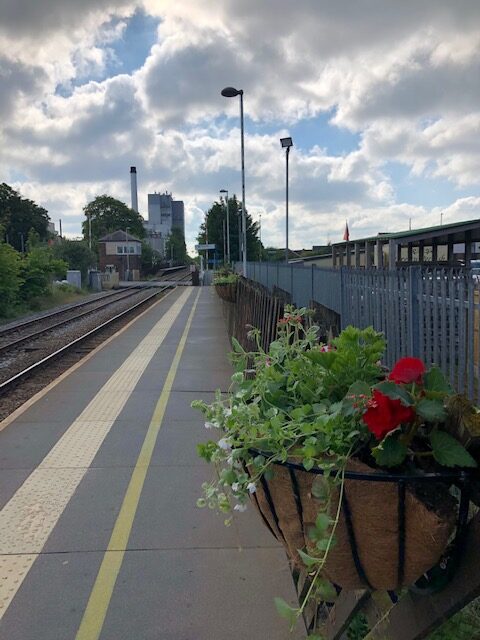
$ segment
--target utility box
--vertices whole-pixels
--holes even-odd
[[[67,270],[67,281],[69,284],[81,289],[82,285],[81,276],[81,271],[77,270]]]
[[[90,270],[89,273],[89,287],[94,290],[99,291],[103,290],[102,289],[102,281],[101,272],[96,270]]]

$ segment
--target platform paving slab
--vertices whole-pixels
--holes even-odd
[[[0,622],[0,640],[74,640],[79,624],[103,556],[102,552],[89,552],[87,553],[60,553],[56,554],[46,553],[40,555],[35,562],[29,574]]]
[[[291,634],[287,622],[278,616],[274,606],[273,595],[283,597],[292,603],[293,588],[283,552],[278,549],[259,549],[243,550],[221,549],[127,552],[100,640],[255,640],[303,640],[301,625]]]
[[[202,481],[210,478],[211,470],[196,455],[196,443],[215,435],[205,429],[203,416],[189,406],[193,399],[213,400],[215,387],[228,388],[232,371],[225,354],[231,349],[222,319],[220,302],[206,287],[201,294],[155,447],[125,555],[101,635],[102,640],[164,640],[287,639],[295,640],[305,635],[289,633],[287,623],[276,614],[272,599],[279,594],[294,603],[295,593],[284,553],[262,524],[252,508],[237,518],[231,528],[225,528],[222,517],[195,507]],[[40,553],[0,623],[0,640],[74,640],[112,529],[166,375],[195,299],[192,293],[132,392],[128,385],[111,393],[128,394],[127,400],[59,518]],[[126,358],[178,297],[176,291],[79,368],[74,374],[46,396],[47,402],[38,401],[23,419],[23,431],[14,432],[15,422],[3,434],[15,433],[3,451],[0,431],[1,450],[8,484],[13,492],[29,472],[17,466],[34,464],[82,411],[104,379],[121,365],[119,354]],[[32,409],[43,423],[46,438],[42,444],[32,421]],[[58,418],[49,429],[48,408]],[[98,415],[99,420],[108,418],[106,407]],[[39,448],[34,454],[28,448]]]

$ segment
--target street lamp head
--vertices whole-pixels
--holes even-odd
[[[235,97],[238,95],[242,95],[243,94],[243,90],[238,90],[233,87],[226,87],[221,91],[221,95],[228,98]]]
[[[228,190],[222,189],[218,192],[223,193],[228,193]]]
[[[291,137],[288,137],[280,139],[282,149],[283,148],[288,148],[293,146],[293,142]]]

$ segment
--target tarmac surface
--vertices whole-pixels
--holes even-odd
[[[295,604],[295,592],[285,555],[252,508],[236,517],[232,526],[226,529],[221,516],[195,506],[203,483],[211,478],[211,469],[196,456],[196,443],[209,438],[201,414],[190,407],[192,399],[212,399],[215,389],[227,390],[232,372],[226,356],[230,349],[221,304],[212,288],[179,287],[163,298],[4,421],[0,427],[0,640],[294,640],[305,637],[301,630],[290,634],[287,623],[277,615],[273,600],[278,595]]]

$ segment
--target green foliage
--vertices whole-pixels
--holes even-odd
[[[180,229],[174,227],[171,232],[166,242],[165,259],[172,261],[172,266],[178,266],[187,264],[188,258],[184,235]]]
[[[383,354],[385,347],[385,342],[383,336],[370,327],[363,330],[349,326],[333,342],[333,346],[337,350],[319,354],[314,351],[311,357],[316,357],[318,362],[324,361],[326,369],[323,385],[327,396],[335,400],[341,400],[346,394],[349,388],[353,383],[361,381],[367,382],[378,381],[382,374],[378,364]]]
[[[118,230],[125,230],[128,228],[130,234],[140,239],[145,238],[145,231],[143,225],[143,219],[139,213],[130,208],[124,203],[105,194],[97,197],[85,206],[84,210],[86,218],[82,224],[82,230],[85,240],[88,241],[89,237],[89,219],[91,219],[91,223],[92,243],[96,244],[99,238]]]
[[[407,446],[396,437],[396,435],[390,435],[385,438],[382,441],[378,446],[373,449],[373,454],[378,465],[388,467],[394,467],[400,465],[406,458],[408,451]]]
[[[141,267],[143,275],[156,274],[163,260],[161,254],[157,251],[152,248],[148,242],[144,241],[142,242],[141,257]]]
[[[4,231],[4,236],[8,241],[16,250],[21,251],[22,247],[22,239],[25,247],[30,230],[32,229],[37,233],[40,240],[45,241],[48,237],[48,224],[50,219],[46,210],[30,200],[24,198],[4,182],[0,186],[0,223],[3,227]]]
[[[82,281],[85,282],[88,274],[88,269],[93,267],[96,261],[95,254],[90,250],[87,242],[63,239],[53,246],[53,255],[57,260],[62,260],[68,265],[68,269],[81,271],[82,277]]]
[[[224,284],[233,284],[237,282],[239,278],[240,277],[236,274],[232,273],[227,275],[218,274],[220,275],[215,274],[214,277],[213,284],[223,285]]]
[[[428,636],[428,640],[478,640],[480,637],[480,598],[477,598],[463,609],[446,622],[437,630]]]
[[[23,282],[21,274],[22,270],[22,262],[20,254],[11,246],[0,242],[0,317],[9,317],[12,313],[18,301],[21,287]]]
[[[27,302],[31,303],[37,298],[48,295],[50,284],[54,276],[61,278],[65,278],[67,267],[67,263],[62,260],[55,259],[51,250],[46,248],[39,247],[31,250],[25,258],[22,267],[22,273],[23,283],[20,292],[22,298]]]
[[[201,224],[197,240],[201,244],[208,242],[216,245],[216,254],[219,262],[223,262],[227,259],[224,255],[224,222],[226,219],[226,206],[225,202],[222,198],[219,203],[216,200],[206,214],[206,221]],[[228,199],[229,211],[230,251],[231,262],[240,261],[239,242],[239,236],[241,227],[242,207],[235,195]],[[258,237],[259,231],[259,224],[253,221],[250,215],[246,211],[247,251],[247,256],[249,260],[257,260],[262,249],[262,246]],[[213,252],[210,252],[210,258],[213,258]]]
[[[434,457],[439,464],[449,467],[457,466],[466,467],[476,467],[477,465],[475,461],[465,448],[454,437],[443,431],[435,430],[430,433],[430,441]]]

